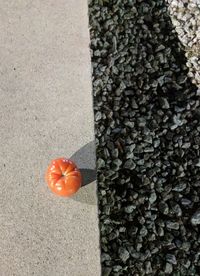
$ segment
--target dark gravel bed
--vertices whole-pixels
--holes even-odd
[[[199,98],[200,92],[187,77],[188,71],[183,51],[171,23],[165,2],[161,0],[148,1],[136,0],[92,0],[89,5],[90,19],[91,50],[93,70],[93,86],[97,155],[99,210],[101,241],[103,276],[114,275],[200,275],[200,171],[200,105]]]

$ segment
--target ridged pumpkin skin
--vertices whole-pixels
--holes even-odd
[[[81,174],[79,170],[73,161],[70,160],[65,158],[59,158],[54,160],[53,160],[48,167],[45,177],[47,183],[51,191],[57,195],[66,197],[70,196],[74,194],[78,191],[81,186]]]

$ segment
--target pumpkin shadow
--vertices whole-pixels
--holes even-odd
[[[80,169],[80,170],[82,177],[82,183],[81,187],[83,187],[89,184],[90,184],[96,180],[96,171],[91,169],[87,169],[83,168],[84,169]]]
[[[95,146],[95,142],[91,141],[76,152],[69,158],[74,161],[80,169],[82,177],[82,184],[81,188],[75,195],[71,197],[73,200],[91,205],[97,205],[97,197],[96,176],[96,171]]]

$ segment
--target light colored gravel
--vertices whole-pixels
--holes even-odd
[[[169,11],[171,16],[172,22],[174,25],[177,32],[179,38],[183,46],[186,51],[187,63],[189,70],[189,77],[191,77],[193,83],[200,87],[200,0],[168,0],[169,7]]]

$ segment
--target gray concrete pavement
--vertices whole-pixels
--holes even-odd
[[[31,275],[42,276],[99,276],[100,272],[99,235],[97,212],[96,182],[83,187],[74,197],[69,199],[58,197],[51,193],[44,182],[44,173],[50,160],[62,156],[71,157],[75,156],[77,162],[80,167],[95,169],[93,118],[90,70],[89,41],[87,7],[87,1],[79,0],[44,0],[12,0],[8,1],[0,0],[0,170],[0,275],[7,276],[27,276]],[[86,145],[91,145],[88,152],[80,151]]]

